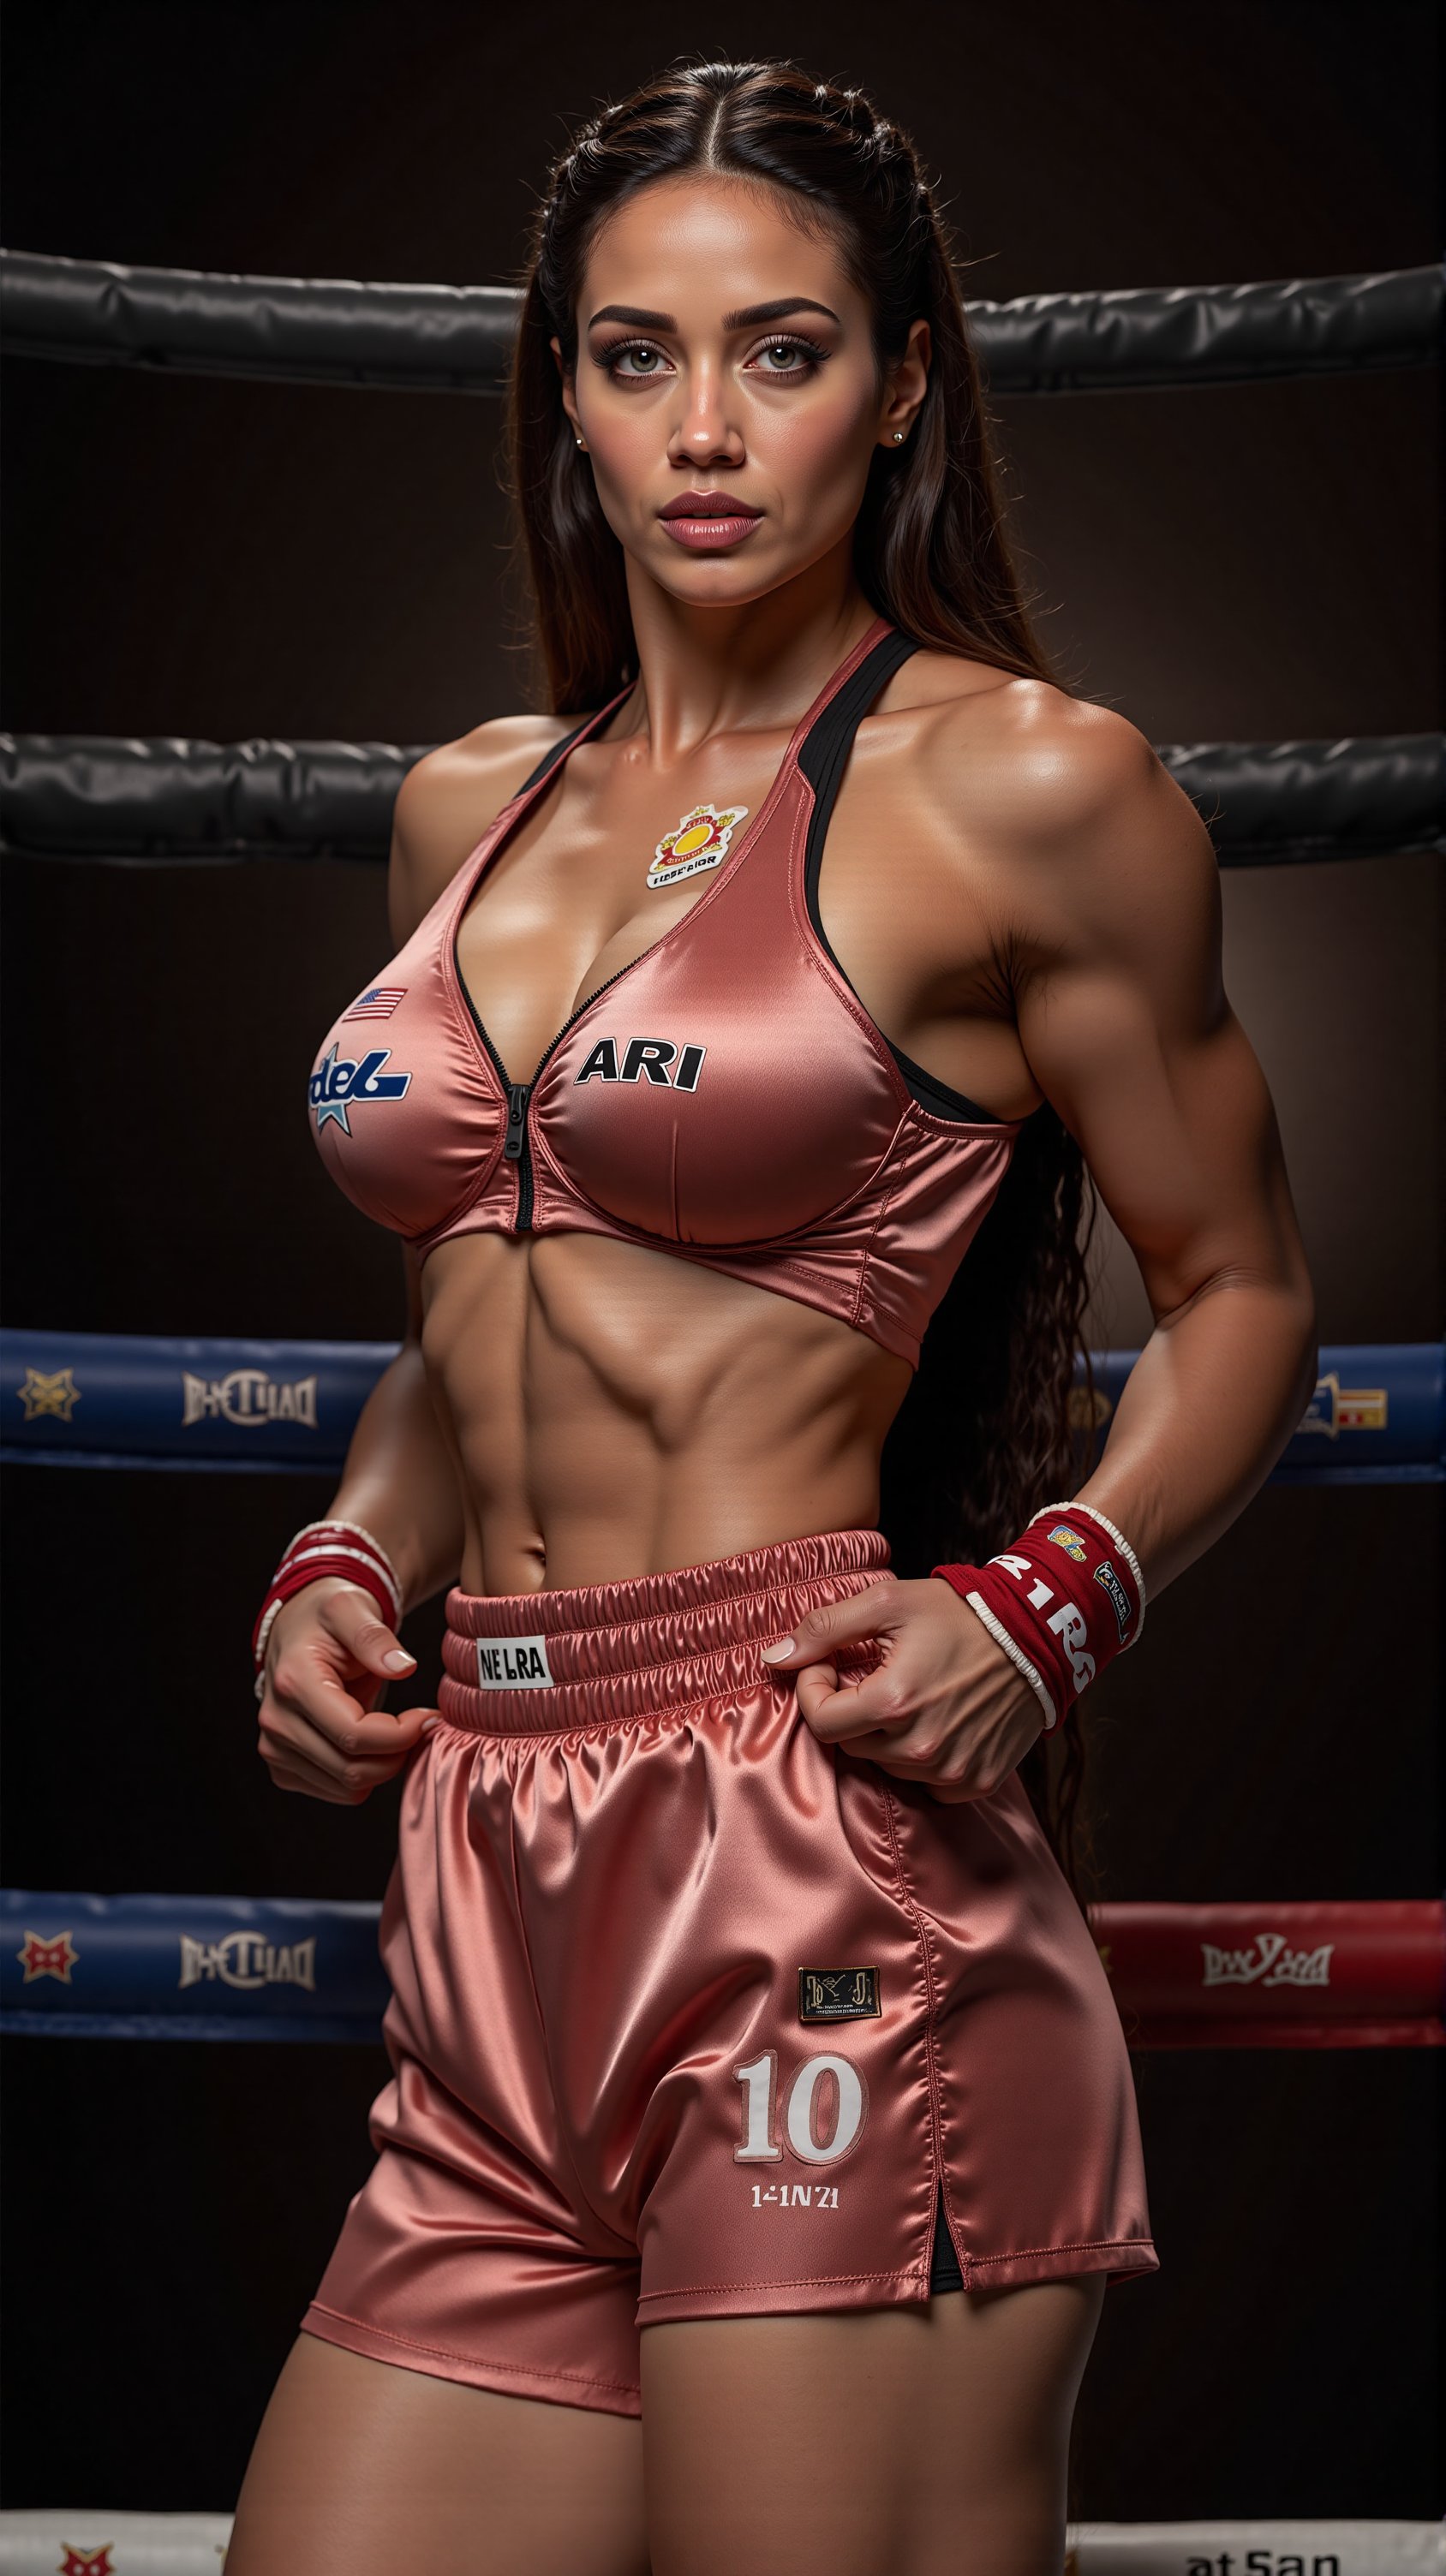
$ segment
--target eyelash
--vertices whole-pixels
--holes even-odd
[[[783,382],[811,377],[818,366],[826,362],[830,353],[800,333],[774,334],[759,345],[758,356],[770,350],[785,349],[798,352],[806,362],[803,366],[780,369],[761,369],[757,371]],[[625,356],[640,350],[661,355],[657,343],[637,338],[616,343],[594,352],[594,361],[617,384],[652,382],[664,371],[660,369],[632,376],[622,374],[618,362]]]

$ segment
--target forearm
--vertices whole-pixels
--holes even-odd
[[[360,1415],[331,1511],[333,1517],[361,1524],[382,1545],[397,1572],[406,1608],[414,1607],[456,1577],[463,1551],[463,1511],[457,1472],[432,1402],[419,1345],[409,1339],[378,1381]]]
[[[1316,1373],[1314,1306],[1304,1269],[1274,1278],[1225,1273],[1208,1281],[1181,1308],[1160,1318],[1121,1396],[1099,1466],[1080,1490],[1080,1497],[1119,1525],[1141,1561],[1150,1593],[1158,1592],[1211,1546],[1263,1484],[1306,1410]]]

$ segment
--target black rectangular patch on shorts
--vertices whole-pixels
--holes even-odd
[[[799,2019],[807,2023],[835,2022],[882,2015],[878,1968],[871,1966],[856,1969],[799,1969]]]

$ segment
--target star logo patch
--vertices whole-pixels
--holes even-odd
[[[48,1975],[67,1986],[71,1984],[71,1971],[78,1955],[69,1929],[53,1936],[44,1936],[26,1929],[21,1947],[14,1955],[22,1966],[26,1985]]]
[[[383,1070],[390,1060],[390,1049],[371,1049],[359,1060],[339,1059],[339,1046],[335,1040],[310,1077],[308,1093],[318,1135],[329,1121],[336,1123],[344,1134],[352,1136],[348,1113],[350,1106],[358,1102],[394,1101],[404,1096],[411,1081],[411,1073],[387,1073]]]
[[[68,1367],[53,1373],[45,1373],[27,1365],[24,1380],[16,1392],[24,1408],[24,1417],[27,1422],[49,1416],[69,1423],[76,1402],[80,1400],[81,1391],[75,1386],[72,1369]]]

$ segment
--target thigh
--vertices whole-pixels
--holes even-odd
[[[661,2323],[641,2335],[645,2477],[652,2576],[860,2576],[1057,2576],[1063,2560],[1069,2430],[1075,2399],[1097,2322],[1104,2284],[1098,2275],[991,2294],[939,2296],[922,2308]]]
[[[647,2576],[638,2421],[594,2410],[499,2395],[368,2359],[303,2334],[287,2362],[262,2425],[243,2488],[227,2562],[228,2576],[399,2576],[399,2570],[446,2569],[450,2576]]]

